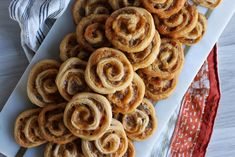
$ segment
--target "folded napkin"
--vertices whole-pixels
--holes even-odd
[[[210,54],[198,73],[194,79],[191,85],[185,94],[181,105],[180,103],[178,107],[172,116],[166,128],[161,135],[152,152],[152,157],[204,157],[206,152],[207,147],[213,130],[214,121],[216,116],[220,98],[220,91],[218,71],[217,54],[217,46],[215,46],[210,53]]]
[[[19,23],[19,25],[21,29],[21,43],[24,50],[29,61],[37,50],[57,18],[61,16],[66,9],[70,1],[71,0],[13,0],[10,4],[9,9],[10,17]]]
[[[217,70],[217,48],[215,47],[212,51],[199,72],[194,81],[187,91],[183,100],[172,116],[165,130],[157,141],[152,152],[152,157],[165,157],[170,156],[174,157],[178,156],[191,157],[201,157],[205,155],[206,149],[210,139],[213,127],[215,117],[220,97],[219,82]],[[70,0],[13,0],[9,7],[10,17],[19,23],[21,30],[21,38],[22,46],[28,59],[30,60],[40,45],[55,21],[59,17],[60,17],[67,7]]]

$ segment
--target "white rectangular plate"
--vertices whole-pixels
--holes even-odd
[[[183,96],[196,74],[207,57],[210,51],[218,39],[227,24],[234,13],[235,7],[234,1],[228,0],[223,0],[222,4],[211,13],[208,19],[208,28],[204,37],[200,43],[190,48],[185,57],[185,65],[180,75],[177,87],[175,91],[168,99],[158,102],[155,109],[158,117],[158,130],[151,138],[143,142],[135,142],[137,157],[146,157],[150,156],[151,151],[156,141],[172,115],[176,108],[180,103]],[[30,70],[35,63],[42,59],[49,58],[53,58],[58,59],[59,55],[59,45],[61,40],[67,33],[76,31],[72,20],[71,9],[71,3],[67,10],[56,22],[44,41],[29,65],[23,75],[4,107],[0,114],[0,152],[9,157],[13,157],[18,151],[20,147],[15,142],[13,134],[14,123],[17,115],[26,109],[36,107],[28,100],[26,89],[27,78]],[[29,157],[38,157],[43,156],[43,146],[38,148],[28,149],[24,156]],[[199,8],[200,12],[204,13],[208,10],[204,8]]]

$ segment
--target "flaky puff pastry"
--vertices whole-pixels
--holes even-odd
[[[72,98],[67,105],[65,110],[64,113],[64,123],[65,125],[74,135],[83,139],[90,140],[95,140],[101,137],[111,124],[112,116],[111,106],[108,100],[103,96],[98,94],[90,93],[79,93]]]
[[[137,7],[141,5],[141,0],[108,0],[109,3],[113,10],[117,10],[121,8],[131,6],[135,6]]]
[[[89,59],[86,69],[85,74],[85,79],[87,83],[90,87],[93,90],[98,93],[105,94],[111,94],[124,89],[128,87],[130,85],[134,75],[134,71],[129,61],[126,57],[121,51],[111,48],[100,48],[93,52]]]
[[[108,17],[108,15],[100,14],[94,14],[90,15],[81,19],[81,20],[77,26],[76,30],[77,40],[80,45],[85,49],[91,52],[95,51],[97,48],[109,46],[111,45],[107,39],[105,35],[105,23]]]
[[[112,10],[111,6],[109,5],[108,0],[76,0],[73,5],[72,12],[73,18],[75,23],[78,24],[80,20],[84,17],[88,16],[92,14],[107,14],[107,15],[111,14]]]
[[[142,51],[135,53],[126,53],[127,58],[128,58],[132,65],[134,70],[135,71],[139,69],[147,67],[151,64],[153,63],[159,52],[161,41],[160,36],[157,30],[155,34],[155,35],[152,41],[148,47]]]
[[[56,143],[59,144],[65,144],[70,142],[76,139],[77,137],[72,134],[65,126],[63,120],[63,114],[67,103],[62,103],[60,104],[53,104],[45,106],[41,111],[38,118],[39,127],[41,131],[42,135],[43,138],[50,142]]]
[[[44,153],[44,157],[84,157],[84,156],[81,149],[81,141],[82,140],[78,139],[76,140],[75,140],[66,144],[62,144],[48,143],[45,148]]]
[[[126,152],[122,157],[135,157],[136,152],[135,151],[135,147],[132,141],[130,140],[128,140],[128,148]]]
[[[142,0],[142,2],[145,8],[150,12],[158,15],[159,17],[164,18],[168,18],[173,15],[180,11],[183,7],[186,1],[187,0]]]
[[[157,77],[165,79],[165,78],[170,79],[174,77],[179,74],[183,66],[184,60],[184,51],[182,45],[179,41],[173,39],[167,38],[162,38],[161,42],[160,51],[152,64],[141,70],[148,75],[153,77]]]
[[[32,103],[40,107],[42,107],[48,104],[61,102],[64,100],[63,99],[60,95],[57,87],[55,81],[57,75],[59,70],[60,64],[60,63],[54,60],[50,59],[47,59],[40,61],[34,65],[30,72],[28,77],[27,88],[27,92],[28,96]]]
[[[38,116],[41,110],[40,108],[36,109],[30,109],[25,111],[18,115],[18,116],[15,122],[14,131],[14,136],[17,143],[21,146],[27,148],[35,147],[40,145],[46,142],[46,141],[42,136],[42,134],[39,128],[38,120]]]
[[[180,42],[186,45],[187,45],[191,46],[190,45],[198,43],[202,38],[204,35],[206,31],[207,27],[207,21],[206,17],[202,14],[199,13],[198,20],[198,21],[194,29],[190,32],[186,34],[182,37],[178,39]]]
[[[107,20],[105,26],[105,30],[106,36],[113,45],[117,48],[123,51],[130,53],[139,52],[144,50],[151,43],[153,38],[155,34],[155,28],[153,19],[151,14],[146,10],[142,8],[134,7],[127,7],[117,10],[111,14]]]
[[[142,141],[148,138],[156,131],[157,127],[157,120],[154,107],[152,103],[147,99],[146,98],[142,101],[141,105],[139,105],[135,111],[131,113],[123,115],[122,119],[122,123],[125,130],[129,138],[135,141]]]
[[[114,119],[112,119],[112,122],[110,126],[100,138],[94,141],[92,141],[82,140],[82,150],[85,156],[88,157],[95,157],[99,156],[106,157],[120,157],[124,155],[127,150],[128,146],[128,140],[125,132],[121,123],[118,121]]]
[[[132,112],[139,106],[142,101],[144,97],[145,91],[145,85],[142,79],[135,73],[132,82],[126,89],[119,91],[116,92],[112,94],[107,95],[107,97],[111,104],[112,108],[112,112],[117,113],[121,113],[123,114]]]
[[[222,1],[223,0],[193,0],[194,2],[198,4],[207,8],[212,9],[216,8]]]
[[[61,66],[59,70],[59,72],[56,78],[56,82],[58,89],[60,93],[63,97],[65,99],[68,101],[76,94],[80,92],[90,91],[89,90],[89,88],[85,81],[85,70],[87,63],[88,62],[83,61],[78,58],[73,57],[65,61]]]
[[[60,44],[60,58],[62,61],[66,61],[68,59],[72,57],[77,57],[81,59],[82,60],[88,60],[89,56],[90,56],[90,52],[87,51],[82,48],[82,46],[77,43],[76,33],[70,33],[66,35],[63,39]]]
[[[146,97],[154,101],[156,101],[160,100],[165,99],[171,95],[175,88],[177,83],[177,76],[174,77],[170,79],[162,79],[158,77],[153,77],[145,74],[141,71],[138,71],[139,76],[143,79],[144,82],[146,87],[145,94]]]
[[[174,38],[178,38],[183,36],[193,30],[193,27],[194,29],[196,25],[198,20],[198,12],[196,6],[194,5],[185,4],[185,6],[177,13],[173,15],[168,18],[160,18],[156,15],[154,15],[154,19],[156,27],[160,34],[168,36]]]

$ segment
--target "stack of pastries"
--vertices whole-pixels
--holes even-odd
[[[200,41],[206,30],[207,21],[204,15],[198,12],[195,4],[190,4],[185,0],[85,0],[76,0],[73,6],[72,13],[76,27],[76,31],[65,36],[60,45],[60,61],[49,59],[42,60],[35,64],[31,70],[28,78],[27,91],[29,99],[37,108],[27,110],[21,113],[16,119],[14,131],[15,140],[20,146],[28,148],[35,147],[47,143],[44,154],[45,157],[66,157],[70,156],[101,157],[134,157],[136,152],[132,141],[142,141],[148,138],[157,130],[157,120],[153,103],[169,97],[176,87],[178,76],[184,64],[184,51],[183,44],[191,45]],[[194,0],[198,4],[211,8],[216,7],[220,1]]]

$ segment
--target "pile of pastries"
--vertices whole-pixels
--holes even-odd
[[[22,147],[31,148],[47,143],[44,154],[45,157],[69,156],[102,157],[134,157],[136,152],[132,141],[142,141],[148,138],[157,130],[157,120],[153,103],[166,98],[174,91],[177,83],[177,78],[183,66],[184,60],[184,53],[183,44],[190,45],[198,43],[205,33],[207,20],[203,14],[199,13],[195,4],[190,4],[185,0],[103,0],[75,0],[72,12],[77,31],[65,36],[60,45],[60,61],[49,59],[42,60],[35,64],[29,73],[27,87],[28,98],[37,108],[27,110],[18,115],[15,123],[14,134],[16,142]],[[193,0],[198,4],[208,7],[213,8],[219,4],[220,0],[215,1],[205,0]]]

